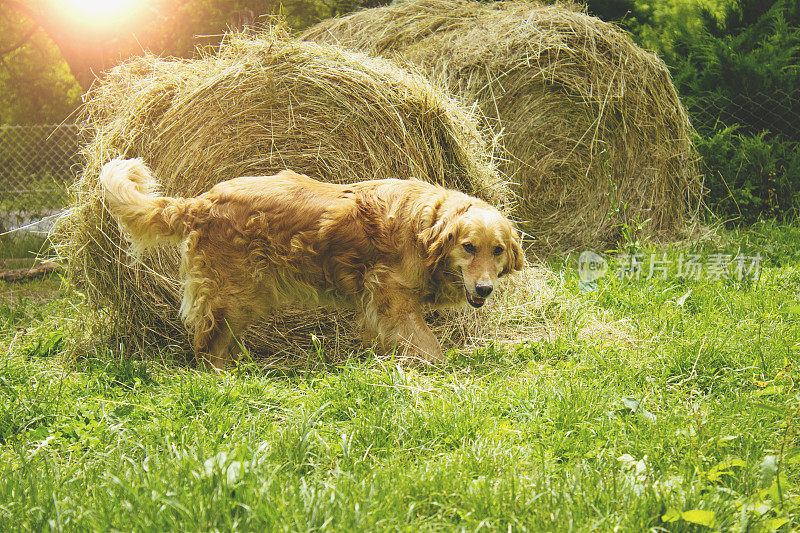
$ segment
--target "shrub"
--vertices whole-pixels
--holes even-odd
[[[772,217],[786,219],[796,215],[800,185],[800,144],[762,131],[756,134],[743,132],[737,125],[718,129],[706,136],[696,138],[696,146],[702,158],[708,191],[707,204],[719,217],[728,222],[751,223],[762,217]]]
[[[800,45],[800,0],[739,0],[719,19],[707,11],[701,11],[702,27],[683,25],[664,51],[665,59],[671,68],[674,80],[700,137],[696,143],[705,168],[708,193],[707,202],[717,214],[727,220],[748,223],[763,217],[784,217],[796,211],[800,181],[800,128],[796,125],[800,114],[800,71],[797,67]]]

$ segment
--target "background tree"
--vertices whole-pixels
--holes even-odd
[[[638,32],[640,28],[651,23],[652,13],[652,5],[634,0],[585,0],[588,13],[605,21],[611,21],[615,22],[625,29],[634,33]]]
[[[709,190],[708,203],[724,218],[750,222],[762,217],[792,217],[796,215],[800,196],[800,70],[800,0],[739,0],[720,16],[703,8],[696,19],[700,27],[678,26],[670,47],[665,47],[662,52],[673,73],[673,78],[699,134],[697,147],[703,157]]]
[[[162,0],[132,1],[120,16],[104,18],[90,16],[91,12],[78,10],[79,1],[57,0],[0,0],[0,121],[7,123],[59,122],[78,106],[80,94],[88,89],[97,74],[127,57],[147,51],[160,55],[191,57],[198,46],[218,43],[221,34],[232,26],[256,24],[260,16],[277,12],[279,4],[270,0]]]
[[[266,22],[265,16],[282,14],[293,28],[303,28],[328,17],[340,15],[359,8],[380,5],[387,0],[297,0],[289,2],[278,0],[130,0],[118,17],[95,17],[87,6],[103,7],[103,3],[84,0],[0,0],[0,123],[60,122],[79,105],[79,95],[89,88],[96,75],[127,57],[147,51],[164,56],[192,57],[198,46],[217,45],[221,36],[228,28],[255,25]],[[104,10],[115,3],[109,0]]]
[[[24,16],[13,12],[4,12],[0,19],[0,66],[0,123],[36,123],[59,122],[71,112],[79,104],[81,91],[60,51],[48,37],[39,31],[30,34]]]

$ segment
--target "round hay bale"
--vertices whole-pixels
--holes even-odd
[[[85,294],[103,331],[135,348],[172,346],[188,352],[190,339],[179,318],[178,250],[168,246],[145,254],[141,259],[132,257],[115,221],[104,207],[98,177],[101,166],[113,157],[142,157],[153,170],[168,196],[194,196],[227,179],[245,175],[271,175],[287,168],[327,181],[340,183],[377,178],[417,178],[464,190],[502,207],[513,197],[496,172],[473,116],[421,77],[407,73],[391,63],[334,47],[289,39],[281,30],[273,29],[255,38],[237,34],[226,39],[217,53],[203,55],[197,60],[169,60],[148,56],[130,60],[109,71],[92,90],[83,112],[95,136],[85,149],[85,168],[75,187],[74,207],[60,222],[56,236],[60,256],[68,261],[69,277]],[[247,333],[245,343],[253,355],[270,357],[313,353],[315,334],[340,355],[357,345],[352,316],[321,310],[288,310]]]
[[[695,154],[690,138],[691,126],[662,60],[635,45],[621,29],[588,15],[572,5],[547,5],[515,1],[484,4],[468,0],[407,0],[322,22],[306,31],[300,38],[338,44],[377,55],[393,56],[414,64],[466,101],[478,104],[489,126],[502,137],[505,150],[501,169],[512,181],[520,198],[517,216],[540,250],[608,247],[619,242],[625,225],[634,228],[643,223],[644,236],[668,239],[680,236],[697,211],[701,188]]]

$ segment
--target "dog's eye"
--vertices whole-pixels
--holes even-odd
[[[474,245],[470,243],[465,243],[461,246],[469,253],[473,255],[477,253],[477,251]]]
[[[502,254],[504,250],[505,249],[501,246],[496,246],[493,251],[494,256],[498,256]]]

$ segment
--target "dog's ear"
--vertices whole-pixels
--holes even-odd
[[[419,240],[423,248],[427,267],[435,269],[446,257],[452,250],[456,239],[456,234],[457,228],[452,217],[440,213],[432,222],[429,226],[421,230],[418,234]]]
[[[523,269],[526,263],[524,252],[521,246],[521,240],[517,231],[512,228],[510,237],[507,244],[507,252],[508,256],[506,265],[501,275],[507,274],[511,272],[520,271]]]

